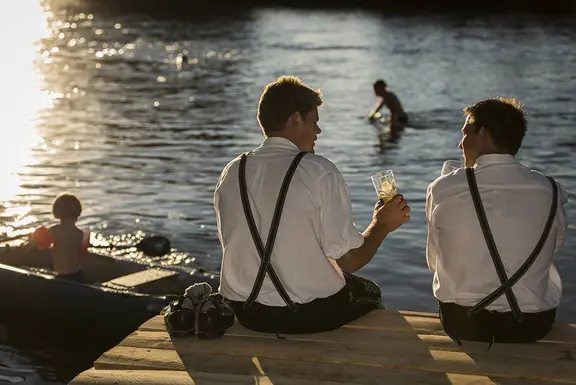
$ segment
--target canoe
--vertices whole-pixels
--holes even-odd
[[[51,269],[51,256],[49,250],[39,250],[25,251],[21,248],[3,247],[0,251],[0,322],[24,332],[41,330],[44,334],[68,336],[90,337],[97,340],[105,338],[111,341],[123,338],[148,319],[158,314],[172,300],[184,292],[187,287],[197,282],[208,282],[214,290],[218,289],[219,277],[213,273],[185,268],[150,264],[93,253],[85,253],[83,260],[83,270],[85,274],[85,284],[59,278]]]

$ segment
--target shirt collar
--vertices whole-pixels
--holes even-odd
[[[490,164],[505,163],[515,163],[516,161],[514,156],[509,154],[484,154],[477,158],[476,163],[478,165]]]
[[[287,148],[299,150],[299,149],[294,143],[287,139],[282,137],[268,137],[262,142],[261,147],[274,147]]]

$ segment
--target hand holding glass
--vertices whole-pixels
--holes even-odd
[[[392,170],[383,170],[376,173],[371,176],[372,181],[377,193],[378,197],[383,203],[387,203],[389,201],[397,194],[396,185],[393,172]]]
[[[458,169],[463,167],[462,162],[463,161],[457,160],[446,160],[443,165],[441,173],[442,176],[446,175]]]

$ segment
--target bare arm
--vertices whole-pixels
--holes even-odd
[[[344,255],[337,260],[339,267],[346,272],[352,273],[360,269],[372,260],[385,237],[406,222],[410,221],[410,209],[406,200],[404,200],[402,195],[397,195],[385,205],[378,203],[375,208],[372,222],[371,222],[363,233],[364,243],[360,247],[350,250]]]
[[[385,105],[384,99],[382,98],[381,97],[379,101],[372,111],[368,114],[367,119],[371,119],[374,118],[375,114]]]

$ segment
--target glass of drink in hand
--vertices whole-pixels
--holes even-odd
[[[384,204],[391,200],[397,193],[396,183],[394,177],[393,170],[382,170],[372,175],[371,178],[379,199]]]
[[[443,165],[441,173],[442,176],[446,175],[458,169],[463,167],[462,161],[460,160],[446,160]]]

